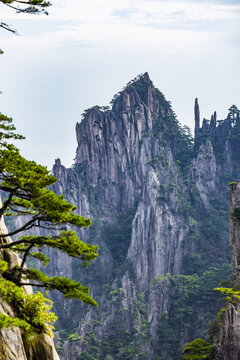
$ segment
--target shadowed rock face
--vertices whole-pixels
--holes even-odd
[[[233,264],[234,268],[236,268],[240,266],[240,222],[238,218],[238,217],[231,216],[235,209],[240,209],[240,182],[236,183],[231,186],[230,195],[229,217],[229,233],[230,243],[232,255]]]
[[[176,218],[175,214],[179,209],[179,198],[185,191],[179,169],[174,159],[178,144],[172,140],[159,139],[155,133],[154,125],[156,119],[160,119],[163,131],[167,134],[172,129],[168,129],[168,118],[173,117],[173,112],[169,104],[159,91],[155,89],[147,73],[125,88],[113,102],[112,110],[102,111],[98,106],[88,110],[82,122],[76,125],[76,129],[78,145],[76,155],[75,172],[64,169],[57,161],[54,167],[54,173],[59,180],[58,185],[62,190],[72,185],[72,194],[69,198],[77,204],[80,213],[94,219],[94,215],[90,214],[89,196],[83,195],[81,190],[84,186],[91,195],[97,201],[94,205],[94,210],[101,221],[111,221],[117,213],[136,207],[132,225],[132,234],[126,258],[133,263],[134,272],[141,290],[146,290],[151,279],[161,274],[180,272],[183,256],[186,251],[182,245],[183,240],[189,229],[180,227],[184,220],[181,214]],[[70,180],[74,177],[76,186]]]
[[[239,301],[236,301],[235,304],[229,304],[227,308],[222,317],[220,330],[219,339],[216,346],[216,360],[238,360],[240,357],[240,305]],[[232,286],[237,285],[239,288],[240,282],[240,223],[239,218],[233,217],[233,213],[236,208],[240,208],[240,182],[232,184],[230,191],[229,221],[229,236],[233,262],[234,268],[231,278]]]
[[[240,308],[239,304],[234,305],[230,304],[224,314],[221,323],[221,327],[219,337],[219,341],[216,347],[216,360],[238,360],[240,357],[240,345],[239,347],[240,339]]]
[[[0,360],[59,360],[59,357],[55,349],[52,338],[50,338],[47,334],[43,334],[35,335],[28,343],[24,343],[21,329],[14,327],[16,328],[8,329],[9,328],[0,329]],[[13,307],[0,297],[0,313],[13,317],[16,316],[16,312]],[[19,258],[16,253],[9,252],[9,261],[14,265],[20,265],[21,263]],[[0,224],[0,236],[7,233],[7,229],[3,220],[1,217]],[[28,293],[32,293],[32,288],[28,286],[24,288]],[[12,240],[8,237],[7,240],[9,242]],[[0,197],[0,208],[2,203]]]

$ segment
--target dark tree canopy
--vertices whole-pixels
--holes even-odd
[[[228,110],[229,112],[228,116],[233,120],[237,120],[235,119],[239,118],[239,112],[240,112],[236,105],[232,105]]]

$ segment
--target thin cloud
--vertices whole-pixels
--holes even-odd
[[[184,3],[201,3],[212,4],[221,5],[221,4],[229,6],[236,4],[240,4],[240,0],[193,0],[174,0],[175,2]],[[145,0],[147,1],[164,2],[167,0]]]
[[[114,16],[122,18],[129,18],[133,15],[138,14],[139,12],[137,8],[121,8],[123,9],[118,9],[113,11],[112,14]]]
[[[119,0],[90,0],[87,2],[84,0],[55,0],[54,5],[50,10],[49,22],[56,21],[66,23],[66,21],[73,24],[73,28],[76,22],[80,23],[92,23],[93,30],[106,24],[120,25],[126,23],[138,26],[144,26],[156,28],[191,30],[213,31],[216,25],[216,32],[228,25],[229,21],[234,21],[239,22],[240,18],[240,0],[224,1],[200,1],[176,0],[172,1],[160,0],[132,0],[130,5],[128,0],[122,0],[119,4]],[[31,16],[24,14],[16,14],[0,4],[1,8],[1,19],[7,20],[11,19],[34,20],[42,21],[46,18],[42,16]],[[221,20],[223,24],[219,26]]]

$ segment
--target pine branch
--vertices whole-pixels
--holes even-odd
[[[25,240],[20,240],[14,241],[10,243],[6,244],[2,244],[0,245],[0,249],[7,249],[12,247],[16,245],[19,245],[25,243],[31,243],[33,242],[23,239]],[[21,249],[21,251],[26,251],[23,249]],[[2,234],[0,237],[1,239]]]
[[[1,217],[7,208],[10,204],[13,197],[16,193],[16,189],[14,189],[14,190],[10,192],[8,199],[5,201],[4,202],[2,208],[0,210],[0,217]]]
[[[25,253],[22,260],[20,268],[23,269],[25,263],[27,259],[27,257],[29,254],[30,250],[34,247],[35,243],[33,242],[26,250],[25,248]]]
[[[31,219],[31,220],[26,223],[21,227],[16,230],[11,232],[7,234],[2,234],[1,233],[0,238],[4,238],[10,236],[16,235],[18,233],[23,231],[28,230],[33,227],[35,222],[40,219],[37,218],[38,215],[37,215],[35,216]],[[12,243],[8,244],[6,245],[9,245],[14,244]],[[3,248],[1,244],[0,247],[1,248]],[[10,245],[9,247],[11,247]],[[44,221],[44,218],[43,219]]]
[[[42,287],[46,287],[47,285],[42,284],[28,283],[20,283],[19,286],[33,286]]]
[[[1,27],[5,30],[6,30],[15,34],[17,34],[16,30],[11,29],[8,24],[2,22],[0,23],[0,27]],[[7,6],[11,7],[13,7],[8,4],[6,4]]]

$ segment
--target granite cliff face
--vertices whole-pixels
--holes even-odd
[[[227,279],[231,271],[227,224],[228,198],[228,183],[240,177],[240,126],[239,111],[233,106],[225,120],[218,120],[215,111],[210,120],[204,119],[201,123],[200,110],[197,98],[194,106],[195,126],[195,135],[193,140],[188,128],[180,125],[170,104],[159,90],[155,88],[147,72],[132,81],[114,97],[110,108],[96,106],[85,111],[81,122],[76,125],[76,131],[78,144],[75,162],[71,169],[66,169],[58,158],[52,170],[58,181],[52,188],[57,194],[64,194],[67,200],[75,204],[79,214],[92,219],[93,223],[89,229],[82,230],[79,234],[83,240],[99,245],[100,257],[87,269],[81,268],[77,262],[63,253],[58,253],[50,249],[52,260],[47,268],[49,274],[70,277],[90,286],[93,297],[99,302],[99,307],[94,309],[77,301],[65,301],[60,294],[52,293],[56,313],[59,317],[55,342],[61,360],[117,360],[134,359],[177,360],[185,343],[198,337],[207,338],[208,325],[222,305],[220,297],[211,290],[221,281]],[[59,360],[50,338],[41,333],[31,344],[24,344],[20,330],[0,330],[0,353],[12,360]],[[217,360],[237,360],[240,355],[238,347],[239,333],[239,303],[229,305],[223,316],[222,324],[215,339]],[[239,220],[230,217],[230,238],[234,269],[231,282],[239,284],[240,249],[239,242],[240,229]],[[240,183],[232,185],[230,213],[240,206]],[[14,316],[14,309],[0,299],[1,312]],[[0,234],[4,230],[1,222]],[[10,261],[18,262],[16,257]]]
[[[71,169],[66,169],[57,159],[52,171],[58,180],[53,190],[63,194],[76,205],[79,213],[92,219],[94,225],[80,234],[83,239],[99,245],[101,257],[86,271],[79,268],[77,263],[63,256],[55,256],[49,271],[74,277],[89,285],[100,306],[96,310],[75,302],[66,302],[54,295],[56,310],[59,316],[57,343],[61,359],[180,359],[179,352],[185,342],[207,334],[207,325],[220,307],[220,299],[210,291],[230,273],[230,255],[227,230],[228,182],[240,175],[239,161],[235,154],[238,144],[239,114],[229,114],[226,120],[217,120],[216,111],[209,121],[204,119],[201,126],[199,103],[195,100],[195,133],[194,144],[187,128],[180,125],[169,103],[160,91],[156,89],[147,73],[131,81],[126,88],[114,97],[111,109],[97,106],[85,111],[82,121],[75,126],[78,144],[75,163]],[[203,286],[206,281],[209,287]]]
[[[160,91],[156,89],[147,73],[131,81],[124,90],[114,97],[111,108],[96,106],[85,111],[82,120],[76,127],[78,145],[75,162],[71,169],[66,169],[58,158],[52,170],[58,181],[53,188],[56,193],[64,194],[66,198],[77,206],[78,213],[93,220],[93,225],[80,233],[81,239],[99,245],[100,257],[87,270],[80,268],[77,262],[63,254],[55,253],[51,255],[52,260],[48,268],[48,273],[68,276],[89,285],[100,306],[95,310],[76,301],[64,301],[61,295],[53,293],[52,296],[59,319],[55,341],[61,360],[102,359],[141,359],[174,360],[180,358],[180,352],[185,342],[207,335],[208,322],[212,320],[221,305],[221,301],[211,290],[230,273],[230,255],[227,230],[228,182],[240,177],[240,162],[238,157],[240,133],[239,113],[230,112],[226,120],[217,120],[216,111],[209,120],[204,119],[201,125],[198,100],[195,101],[195,132],[194,143],[187,128],[180,125],[169,103]],[[49,350],[52,345],[43,339],[28,350],[21,341],[21,334],[14,330],[3,330],[2,336],[3,341],[0,345],[7,351],[7,344],[12,338],[16,347],[9,359],[26,359],[37,360],[37,354],[45,354],[38,349],[39,344],[46,349],[47,359],[57,359],[57,355]],[[237,339],[228,330],[238,316],[237,308],[228,308],[218,345],[219,353],[225,353],[226,344]],[[237,241],[232,240],[235,267],[239,258]],[[12,312],[1,302],[4,311]],[[230,238],[238,239],[236,234]]]
[[[222,316],[218,337],[216,342],[216,360],[238,360],[240,357],[240,304],[239,300],[234,299],[233,303],[229,303],[226,305],[226,309]],[[239,219],[240,199],[240,182],[233,182],[231,186],[230,193],[229,220],[229,236],[232,255],[232,259],[234,268],[231,277],[231,285],[235,291],[239,290],[240,280],[240,259],[239,255],[240,249],[240,223]]]

